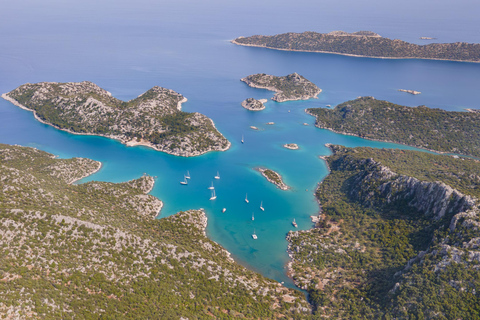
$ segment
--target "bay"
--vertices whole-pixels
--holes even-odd
[[[454,11],[448,1],[417,3],[417,10],[407,10],[409,3],[390,4],[372,0],[360,3],[345,0],[333,3],[309,1],[292,2],[280,1],[229,3],[218,1],[195,2],[191,1],[112,1],[71,3],[50,0],[41,2],[27,0],[2,4],[5,13],[0,21],[0,92],[7,92],[26,82],[53,81],[92,81],[122,100],[131,99],[156,85],[172,89],[186,96],[189,101],[183,105],[183,110],[200,112],[212,118],[218,128],[233,144],[228,152],[215,152],[191,159],[167,155],[144,147],[127,147],[116,141],[104,138],[69,134],[37,122],[30,112],[18,108],[4,100],[0,100],[0,142],[36,147],[63,157],[87,157],[103,162],[102,170],[83,181],[96,180],[118,182],[137,178],[145,173],[158,178],[152,194],[165,202],[160,218],[191,208],[205,208],[209,219],[208,236],[228,249],[237,261],[269,277],[292,285],[284,270],[287,260],[285,234],[293,228],[291,221],[295,218],[300,230],[312,227],[310,219],[319,209],[313,195],[314,189],[327,173],[326,164],[317,156],[328,154],[325,142],[349,146],[406,147],[341,135],[313,127],[314,119],[303,112],[305,108],[333,105],[365,95],[409,106],[421,105],[461,111],[465,108],[478,108],[480,75],[480,65],[475,63],[417,60],[394,60],[346,57],[341,55],[291,52],[236,46],[227,41],[238,36],[312,30],[317,32],[371,30],[385,36],[420,43],[419,36],[436,36],[440,42],[463,41],[480,42],[479,23],[473,13],[479,6],[465,1],[457,2]],[[269,101],[264,112],[250,112],[241,107],[240,102],[249,97],[270,99],[273,93],[251,88],[238,80],[248,75],[261,72],[282,76],[296,71],[323,89],[318,99],[281,103]],[[278,171],[292,190],[280,191],[252,168],[263,166]],[[214,181],[218,199],[210,202],[208,186]],[[192,178],[187,186],[179,184],[188,169]],[[416,96],[396,91],[401,88],[422,91]],[[297,143],[301,149],[293,151],[282,147],[286,143]],[[212,179],[218,170],[221,180]],[[251,238],[254,228],[259,240]],[[247,192],[250,203],[243,201]],[[239,142],[243,134],[246,143]],[[265,211],[259,209],[262,200]]]

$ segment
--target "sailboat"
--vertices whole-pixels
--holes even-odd
[[[255,228],[254,231],[252,235],[252,237],[255,241],[257,239],[257,235],[255,233]]]
[[[264,210],[263,205],[263,201],[261,201],[260,208],[263,212]]]
[[[213,181],[212,182],[212,183],[210,187],[207,187],[209,188],[207,189],[214,190]]]
[[[187,185],[188,184],[186,176],[184,174],[184,181],[180,181],[180,184],[185,185]]]
[[[215,190],[213,188],[212,197],[211,195],[210,200],[215,200],[216,198]]]
[[[252,221],[254,221],[254,213],[252,211]]]
[[[188,169],[187,171],[187,175],[185,177],[186,179],[190,179],[190,175]]]
[[[220,180],[220,176],[218,171],[217,170],[217,174],[214,178],[218,180],[219,178]]]
[[[296,222],[294,218],[292,224],[296,229],[298,226]]]
[[[222,211],[222,213],[225,213],[226,212],[226,208],[223,208]]]
[[[247,193],[245,199],[246,204],[247,203],[249,203],[249,201],[247,197]]]
[[[241,143],[243,144],[244,142],[244,136],[242,135]]]

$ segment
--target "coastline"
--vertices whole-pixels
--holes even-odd
[[[338,134],[353,136],[361,138],[367,140],[380,142],[391,143],[400,145],[408,147],[411,147],[428,151],[438,154],[445,155],[457,155],[463,157],[470,157],[477,158],[474,156],[469,155],[457,154],[452,152],[435,150],[417,146],[413,145],[409,145],[404,143],[388,140],[378,139],[363,137],[359,135],[347,132],[339,131],[336,130],[332,128],[327,127],[323,127],[317,124],[317,121],[315,121],[315,127],[322,129],[325,129]],[[312,114],[306,109],[304,109],[305,113],[316,118],[316,116]]]
[[[67,183],[67,184],[71,185],[87,177],[96,173],[102,168],[103,164],[101,162],[97,161],[95,161],[99,163],[98,164],[97,168],[91,172],[87,173],[81,177],[73,180]]]
[[[255,167],[257,168],[252,168],[256,171],[260,172],[264,178],[265,177],[267,180],[267,181],[277,186],[277,188],[278,188],[285,191],[291,189],[291,187],[290,187],[283,182],[283,178],[278,172],[262,167]],[[267,170],[269,170],[275,173],[279,178],[281,182],[279,183],[273,180],[264,173]]]
[[[247,79],[246,78],[246,77],[239,80],[245,83],[249,86],[253,88],[263,89],[277,93],[270,99],[272,100],[279,103],[290,101],[296,101],[303,100],[303,101],[311,99],[318,99],[318,95],[322,92],[322,88],[318,88],[319,90],[312,96],[305,98],[300,97],[296,98],[291,98],[280,100],[276,98],[277,94],[280,94],[284,92],[274,87],[264,86],[260,86]],[[265,100],[267,99],[263,99],[261,100]]]
[[[69,129],[61,128],[42,119],[37,115],[36,111],[29,108],[23,105],[14,99],[8,96],[7,93],[3,93],[1,97],[24,110],[32,112],[36,120],[46,125],[48,125],[56,129],[77,135],[97,136],[116,140],[125,145],[129,147],[138,146],[143,146],[151,148],[157,151],[166,153],[171,155],[185,157],[189,157],[198,156],[206,153],[212,151],[225,151],[229,149],[232,143],[226,139],[216,128],[214,124],[213,120],[207,117],[206,118],[210,120],[215,130],[228,142],[227,147],[223,148],[207,150],[203,152],[196,154],[192,154],[184,155],[179,153],[161,149],[157,146],[150,142],[143,139],[139,141],[135,139],[130,140],[126,140],[121,137],[112,135],[111,136],[100,134],[89,133],[87,132],[83,133],[75,132]],[[177,107],[181,111],[181,104],[187,101],[188,99],[184,97],[181,101],[178,102]]]
[[[342,53],[326,51],[304,50],[289,49],[285,49],[268,47],[264,45],[260,45],[244,44],[236,42],[234,38],[233,40],[230,40],[231,43],[242,46],[253,47],[264,48],[273,50],[286,51],[295,52],[318,53],[334,54],[338,55],[354,57],[370,58],[381,59],[392,59],[396,60],[403,59],[416,59],[423,60],[446,61],[459,62],[470,63],[480,63],[480,61],[462,60],[443,59],[437,58],[432,58],[410,57],[391,57],[373,56],[361,55]]]

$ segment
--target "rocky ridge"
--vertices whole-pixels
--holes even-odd
[[[423,181],[415,177],[399,174],[376,160],[360,148],[352,149],[330,145],[333,154],[326,158],[332,173],[319,186],[316,193],[321,202],[322,210],[315,228],[310,230],[290,232],[287,237],[289,244],[288,251],[292,260],[289,264],[289,273],[299,287],[309,291],[317,313],[329,317],[351,317],[357,314],[348,306],[355,299],[355,308],[370,317],[393,316],[401,320],[422,310],[426,317],[443,316],[449,318],[453,316],[468,317],[468,308],[476,308],[479,298],[470,304],[464,302],[465,296],[480,290],[480,282],[471,280],[480,275],[478,266],[480,262],[480,210],[477,198],[463,193],[440,181]],[[430,302],[431,311],[417,304],[433,294],[434,286],[430,281],[439,281],[446,294],[437,294],[435,305]],[[466,161],[442,156],[429,155],[429,160],[445,158],[442,165]],[[391,151],[393,156],[397,159],[416,152]],[[463,304],[463,311],[457,313],[448,306],[452,304]],[[414,240],[417,233],[422,234],[423,240]],[[389,241],[394,241],[393,247],[389,247]]]
[[[293,73],[286,76],[279,77],[262,73],[262,74],[249,75],[241,80],[251,87],[270,90],[277,93],[272,98],[273,101],[281,102],[299,100],[305,100],[318,97],[316,96],[323,91],[314,84],[302,76],[296,73]]]
[[[154,87],[136,98],[127,102],[121,101],[111,96],[109,92],[88,81],[76,83],[67,83],[45,82],[33,84],[25,84],[1,96],[18,106],[33,112],[38,120],[65,131],[78,134],[89,134],[103,136],[119,140],[129,146],[140,145],[148,146],[160,151],[180,156],[194,156],[216,150],[223,151],[229,148],[230,144],[216,129],[212,120],[199,113],[187,113],[181,111],[181,104],[188,100],[180,94],[172,90],[159,87]]]

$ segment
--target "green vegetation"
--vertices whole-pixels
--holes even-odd
[[[279,188],[283,190],[288,190],[289,188],[283,181],[282,176],[278,173],[270,169],[262,168],[255,168],[255,170],[259,171],[268,181],[274,184]]]
[[[267,176],[268,179],[272,180],[275,184],[279,184],[283,183],[280,176],[275,172],[273,170],[267,169],[262,172]]]
[[[347,133],[374,140],[389,141],[436,151],[480,157],[480,114],[471,112],[455,112],[438,109],[432,109],[422,106],[412,108],[395,104],[370,97],[364,97],[338,104],[334,109],[315,108],[307,109],[308,114],[316,116],[316,125],[321,128],[330,129],[337,132]]]
[[[415,200],[419,197],[431,207],[444,200],[436,193],[428,194],[434,187],[445,188],[439,181],[457,186],[462,190],[478,196],[480,162],[472,160],[464,160],[412,151],[359,148],[352,149],[332,146],[334,154],[326,159],[332,171],[319,186],[315,194],[323,209],[320,221],[314,229],[289,233],[289,252],[293,259],[291,270],[294,279],[298,285],[308,290],[316,309],[314,318],[374,319],[467,319],[480,317],[480,299],[477,293],[480,288],[480,272],[477,268],[479,261],[476,257],[479,252],[476,243],[480,238],[478,205],[474,201],[456,210],[465,199],[444,193],[446,214],[437,220],[434,212],[425,211]]]
[[[126,143],[139,143],[146,144],[158,150],[177,155],[186,156],[198,155],[213,150],[226,150],[230,143],[218,132],[209,118],[198,113],[189,113],[180,111],[179,106],[185,100],[183,96],[169,89],[154,87],[136,98],[126,102],[113,98],[109,93],[90,82],[80,83],[48,83],[26,84],[8,93],[5,97],[33,111],[39,119],[60,129],[73,132],[100,135],[118,139]]]
[[[153,178],[146,176],[136,180],[118,184],[94,181],[77,185],[69,183],[95,171],[100,163],[86,159],[56,159],[50,154],[30,148],[0,145],[0,247],[0,318],[83,319],[208,319],[213,318],[222,319],[245,318],[249,319],[285,317],[289,318],[308,317],[310,309],[302,294],[282,286],[236,264],[223,248],[205,236],[206,216],[202,210],[191,210],[158,220],[154,219],[162,205],[161,201],[147,194],[154,184]]]
[[[260,74],[250,75],[240,80],[250,85],[249,86],[257,88],[261,88],[277,92],[272,99],[273,101],[282,102],[292,100],[304,100],[317,97],[317,96],[322,90],[314,84],[302,76],[296,73],[281,77],[264,74]]]
[[[277,49],[297,51],[323,52],[372,57],[437,59],[476,62],[480,61],[480,44],[471,44],[463,42],[449,43],[435,43],[424,45],[418,45],[399,40],[393,40],[381,37],[373,32],[359,32],[351,34],[338,31],[324,34],[315,32],[293,33],[288,33],[271,36],[266,36],[258,35],[247,37],[240,37],[234,40],[233,43],[250,46],[264,47],[272,49]]]

